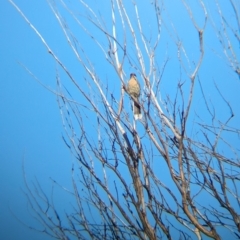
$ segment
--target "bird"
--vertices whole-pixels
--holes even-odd
[[[134,100],[133,105],[133,111],[135,120],[141,119],[142,117],[139,101],[140,92],[141,90],[140,85],[136,77],[136,75],[135,73],[131,73],[130,75],[130,79],[127,86],[127,91],[128,93],[132,98]]]

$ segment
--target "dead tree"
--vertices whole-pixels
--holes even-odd
[[[106,8],[104,13],[89,1],[82,0],[72,3],[62,0],[47,0],[79,64],[79,76],[75,76],[51,48],[43,37],[13,1],[9,0],[39,37],[42,43],[59,66],[61,70],[56,77],[58,89],[53,91],[57,97],[64,130],[63,140],[77,160],[72,169],[72,179],[73,189],[68,194],[74,196],[73,211],[61,217],[54,205],[41,189],[39,185],[35,186],[38,194],[33,194],[26,180],[27,194],[33,212],[42,224],[45,233],[60,239],[201,239],[205,236],[215,239],[221,239],[221,230],[228,231],[231,237],[240,238],[240,223],[239,210],[240,200],[239,115],[221,87],[216,74],[223,70],[213,63],[220,58],[229,73],[229,85],[240,77],[239,53],[240,29],[239,2],[231,0],[226,4],[231,11],[233,20],[229,18],[218,0],[210,5],[207,1],[199,0],[193,5],[184,0],[177,2],[174,10],[165,0],[140,3],[134,1],[126,3],[120,0],[106,1]],[[141,86],[141,94],[138,102],[127,94],[127,83],[131,72],[135,73]],[[142,119],[134,120],[130,101],[140,105]],[[62,14],[68,13],[78,28],[71,29]],[[186,15],[174,16],[173,12],[178,6]],[[209,87],[215,91],[213,96],[219,100],[216,104],[209,96]],[[73,85],[75,94],[67,87],[62,86],[63,81]],[[97,51],[95,57],[87,51]],[[214,48],[214,44],[219,44],[218,49],[218,53]],[[240,91],[231,87],[231,91]]]

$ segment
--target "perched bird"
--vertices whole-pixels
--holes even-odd
[[[133,108],[134,116],[135,120],[143,118],[142,117],[139,101],[138,99],[140,95],[140,85],[138,81],[137,80],[135,72],[130,74],[130,79],[127,86],[127,91],[130,96],[134,99]]]

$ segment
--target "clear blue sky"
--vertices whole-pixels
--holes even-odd
[[[50,176],[62,183],[67,185],[64,176],[70,176],[71,158],[70,154],[61,138],[62,128],[61,120],[55,96],[48,92],[37,83],[33,79],[18,63],[19,62],[24,64],[39,77],[42,81],[55,88],[55,79],[56,67],[54,61],[48,58],[48,54],[36,36],[8,1],[2,1],[0,9],[0,34],[1,38],[0,43],[0,107],[1,111],[0,130],[0,197],[1,201],[0,208],[0,238],[11,240],[17,239],[21,240],[28,239],[43,239],[43,235],[30,230],[17,221],[15,217],[11,214],[10,209],[21,219],[30,225],[33,221],[28,213],[26,199],[20,189],[23,188],[22,160],[25,159],[26,173],[27,177],[31,182],[36,176],[45,189],[50,189],[51,185]],[[57,49],[61,50],[61,41],[57,41],[62,35],[53,29],[57,28],[57,24],[46,2],[47,1],[17,1],[22,9],[28,16],[47,37],[52,30],[54,32],[50,39]]]
[[[22,162],[24,157],[27,179],[31,182],[36,176],[48,194],[51,188],[50,177],[67,187],[70,186],[71,165],[74,160],[62,140],[61,136],[63,131],[58,107],[55,96],[42,87],[21,67],[20,62],[30,69],[42,82],[54,89],[57,66],[36,35],[8,1],[2,1],[0,9],[0,108],[1,115],[0,122],[0,197],[1,201],[0,208],[0,238],[10,240],[43,239],[42,235],[28,229],[16,220],[11,211],[24,222],[39,227],[29,215],[26,200],[20,189],[25,187],[23,183]],[[62,32],[46,1],[25,1],[16,0],[17,4],[46,39],[57,55],[71,63],[71,54]],[[232,89],[240,89],[236,76],[229,75],[230,71],[227,67],[225,72],[216,70],[226,64],[222,61],[216,62],[209,54],[209,59],[204,61],[205,71],[202,75],[206,82],[212,80],[212,71],[215,71],[214,76],[222,89],[228,91],[230,82]],[[229,91],[228,95],[239,120],[239,91]],[[170,85],[166,85],[162,95],[169,93]],[[176,11],[176,17],[182,18],[177,12],[178,8],[173,7],[172,12]],[[191,42],[187,45],[191,49]],[[78,66],[73,63],[71,67]],[[211,43],[207,47],[212,48]],[[186,41],[188,41],[186,32]]]

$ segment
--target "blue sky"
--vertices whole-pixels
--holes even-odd
[[[0,59],[1,64],[0,71],[1,76],[0,87],[0,107],[2,112],[0,134],[0,167],[1,171],[0,182],[1,196],[0,239],[42,239],[42,235],[30,230],[17,221],[15,217],[11,214],[10,209],[21,219],[27,224],[34,222],[30,217],[27,208],[26,200],[21,190],[23,186],[22,161],[25,159],[26,174],[30,181],[37,177],[43,186],[51,186],[50,176],[61,181],[65,184],[64,177],[70,173],[71,157],[61,138],[61,120],[55,96],[45,90],[20,66],[18,62],[23,63],[45,82],[50,85],[54,85],[56,69],[55,63],[47,57],[48,54],[35,35],[8,1],[2,1],[0,11],[0,20],[1,24],[0,31],[1,39],[0,50],[1,54]],[[49,7],[45,1],[38,1],[31,5],[28,1],[23,1],[20,6],[25,11],[29,18],[47,35],[53,29],[57,27]],[[61,33],[56,31],[54,35],[57,38],[62,38]],[[56,48],[60,47],[60,41],[56,39],[52,39],[53,43],[59,44]]]
[[[0,197],[1,201],[0,210],[0,239],[42,239],[42,235],[23,226],[13,215],[11,211],[27,224],[31,224],[42,229],[30,217],[25,197],[21,190],[24,186],[23,179],[22,164],[24,159],[27,178],[30,182],[37,178],[47,193],[51,192],[52,185],[50,177],[67,187],[71,186],[70,178],[71,168],[74,158],[66,147],[61,137],[63,132],[60,114],[55,96],[37,83],[19,63],[23,64],[45,84],[53,89],[56,89],[56,72],[60,70],[37,36],[19,14],[7,0],[1,3],[0,14],[0,94],[0,107],[1,111],[0,130]],[[29,19],[43,36],[54,51],[64,62],[77,78],[81,78],[81,73],[78,69],[77,61],[72,53],[56,20],[46,1],[25,1],[16,0],[16,2]],[[206,35],[207,43],[206,59],[203,64],[203,70],[200,74],[204,80],[203,85],[208,85],[208,95],[216,104],[220,97],[211,95],[212,81],[214,77],[222,90],[226,89],[226,95],[231,103],[237,117],[232,123],[236,126],[239,121],[239,91],[232,91],[240,87],[237,77],[232,74],[231,70],[221,58],[216,62],[211,51],[213,34],[209,28]],[[182,27],[186,16],[178,14],[179,7],[174,5],[172,15],[179,24],[178,28],[183,33],[182,38],[190,52],[194,44],[188,37],[188,27]],[[103,60],[97,58],[96,49],[86,43],[86,50],[93,61],[100,76],[106,76],[111,77],[111,73],[107,74],[99,62]],[[162,88],[162,96],[173,94],[171,81]],[[169,81],[175,77],[176,73],[172,71],[163,81]],[[196,91],[195,108],[201,100],[200,93]],[[163,44],[162,51],[171,55],[172,48],[166,49]],[[199,23],[201,26],[201,13],[198,14],[198,8],[194,8],[195,12],[199,18]],[[79,33],[79,38],[85,43],[89,40]],[[103,13],[109,12],[107,6],[101,6]],[[111,91],[117,92],[118,85],[113,84]],[[159,59],[160,64],[165,57],[164,53]],[[197,54],[193,52],[189,56],[195,58]],[[75,27],[74,23],[70,21],[69,26]],[[125,72],[130,72],[132,67],[128,67]],[[226,71],[219,71],[225,67]],[[239,52],[238,46],[234,45]]]

